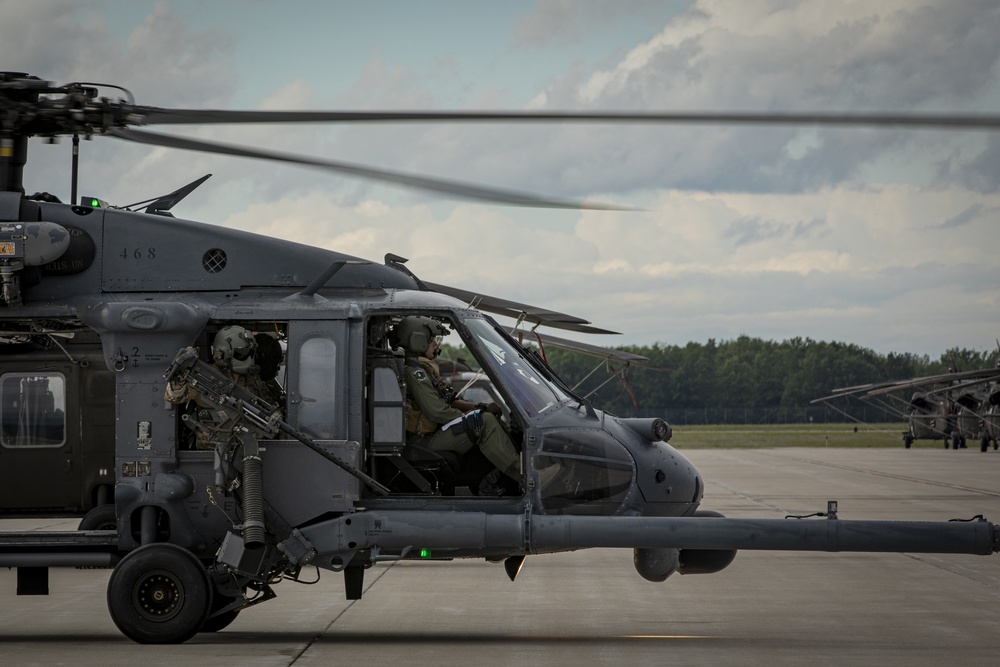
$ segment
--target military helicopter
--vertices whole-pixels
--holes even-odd
[[[909,449],[916,440],[941,440],[945,448],[966,449],[968,439],[979,440],[981,451],[987,451],[989,442],[996,439],[990,435],[988,414],[989,398],[1000,375],[1000,369],[988,368],[961,372],[955,372],[896,381],[868,384],[834,390],[831,395],[813,400],[812,404],[823,403],[846,414],[838,405],[855,398],[880,407],[897,416],[908,425],[902,435],[905,448]]]
[[[115,209],[90,198],[65,204],[25,195],[21,178],[29,137],[106,135],[127,141],[297,163],[511,206],[606,207],[149,133],[128,126],[153,123],[442,121],[831,123],[996,128],[1000,119],[979,117],[698,114],[443,112],[252,112],[163,109],[100,96],[94,84],[56,85],[22,73],[0,75],[0,331],[4,340],[0,388],[12,393],[18,417],[5,425],[4,442],[56,447],[71,427],[70,392],[84,391],[51,358],[54,344],[67,338],[100,346],[100,355],[66,353],[68,363],[86,358],[109,373],[114,387],[93,386],[114,405],[114,530],[0,533],[0,565],[17,568],[18,594],[47,594],[49,566],[112,566],[107,595],[110,616],[124,635],[139,643],[175,643],[228,626],[243,610],[273,598],[281,580],[302,581],[304,567],[343,572],[347,598],[361,598],[365,570],[378,561],[477,558],[500,562],[513,581],[527,556],[592,547],[633,548],[635,570],[652,582],[675,574],[709,574],[726,568],[740,549],[921,552],[991,554],[1000,549],[1000,526],[981,518],[960,522],[841,521],[832,501],[820,520],[730,519],[700,507],[705,482],[692,464],[668,443],[671,429],[663,419],[622,419],[593,408],[482,310],[427,286],[394,254],[378,263],[282,240],[153,213]],[[459,337],[511,408],[507,430],[519,453],[518,489],[504,496],[467,495],[444,482],[441,463],[407,459],[405,360],[394,332],[411,315]],[[235,326],[248,337],[267,336],[284,347],[282,399],[257,394],[214,365],[214,359],[239,360],[247,377],[264,371],[244,349],[218,343],[219,334]],[[203,410],[218,418],[204,448],[187,444]],[[196,395],[194,414],[166,400],[166,389],[175,385]],[[9,384],[2,379],[16,361],[36,364]],[[555,313],[548,322],[571,328],[588,324]],[[414,491],[413,478],[428,482]]]
[[[1000,385],[992,385],[986,395],[985,405],[985,409],[983,413],[982,425],[984,433],[981,442],[981,450],[986,451],[991,441],[994,450],[998,449],[998,441],[1000,441]]]

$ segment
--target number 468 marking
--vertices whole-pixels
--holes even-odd
[[[118,255],[123,259],[127,259],[132,258],[138,260],[153,260],[156,258],[155,253],[155,248],[150,247],[151,248],[138,248],[132,249],[126,248]]]

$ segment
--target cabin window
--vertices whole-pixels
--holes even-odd
[[[44,447],[58,447],[64,444],[66,439],[66,379],[61,373],[9,373],[0,377],[0,445],[11,448]]]
[[[299,409],[299,424],[304,430],[327,438],[332,437],[335,425],[336,405],[336,390],[335,379],[337,375],[337,347],[333,340],[321,337],[314,337],[304,341],[300,349],[299,362],[299,391],[301,398]]]

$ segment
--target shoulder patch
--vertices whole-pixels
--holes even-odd
[[[421,381],[425,380],[428,377],[425,371],[421,369],[417,369],[413,371],[413,376],[416,380]]]

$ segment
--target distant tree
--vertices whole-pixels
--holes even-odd
[[[881,354],[854,344],[794,338],[779,342],[744,336],[721,342],[711,339],[704,343],[690,342],[683,346],[670,345],[630,346],[627,351],[649,357],[649,364],[661,370],[655,371],[637,367],[630,369],[628,380],[638,401],[638,409],[619,381],[608,382],[597,393],[597,405],[619,415],[651,416],[663,414],[667,408],[702,409],[731,408],[774,409],[784,407],[801,407],[837,388],[911,378],[947,371],[947,367],[924,356],[907,353]],[[563,350],[548,350],[549,364],[571,385],[579,384],[578,391],[584,395],[608,379],[605,371],[593,372],[595,362],[592,358]],[[996,365],[997,353],[954,348],[941,356],[966,370]]]
[[[995,367],[998,361],[998,350],[981,351],[964,348],[951,348],[942,354],[935,367],[935,372],[967,371]]]

